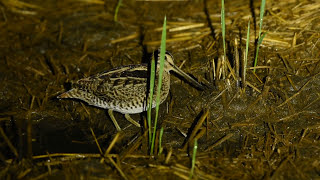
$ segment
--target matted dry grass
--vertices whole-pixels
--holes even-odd
[[[259,2],[235,1],[226,2],[227,54],[231,69],[226,70],[226,80],[219,80],[220,66],[217,61],[223,55],[220,24],[220,4],[214,1],[176,2],[123,1],[118,14],[118,22],[113,21],[114,10],[117,2],[75,0],[55,1],[36,1],[0,0],[0,32],[1,36],[0,67],[0,139],[1,179],[42,179],[46,178],[99,179],[188,179],[191,166],[192,144],[194,138],[198,138],[198,149],[194,179],[315,179],[320,177],[320,115],[320,58],[320,2],[303,0],[279,1],[268,0],[266,4],[266,12],[263,24],[263,32],[268,32],[260,49],[256,74],[252,70],[255,41],[258,32],[254,30],[259,18]],[[199,91],[172,75],[171,95],[161,107],[160,121],[164,131],[163,141],[164,151],[161,155],[149,156],[146,132],[128,124],[121,114],[115,114],[120,126],[125,128],[122,133],[117,133],[104,110],[95,108],[78,101],[58,101],[55,97],[69,87],[71,82],[92,74],[126,64],[136,64],[149,61],[146,56],[160,45],[161,24],[165,14],[167,18],[167,48],[175,56],[175,63],[209,87],[204,91]],[[242,60],[245,47],[247,24],[249,19],[251,24],[247,85],[245,89],[238,86],[239,80],[233,66],[236,59]],[[133,119],[140,119],[143,125],[145,116],[134,115]]]

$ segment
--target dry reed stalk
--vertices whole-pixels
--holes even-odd
[[[99,151],[101,155],[103,154],[102,150],[98,141],[92,128],[90,128],[91,133],[94,139]]]
[[[139,33],[134,33],[130,35],[127,35],[129,36],[119,38],[111,41],[110,43],[113,44],[125,41],[131,40],[137,38],[139,35]]]
[[[234,62],[235,74],[235,78],[237,82],[236,85],[237,87],[240,86],[240,81],[239,83],[240,79],[240,55],[238,49],[238,41],[236,37],[234,40],[234,60],[235,58]]]
[[[41,76],[45,76],[45,74],[41,71],[29,66],[28,65],[25,69],[33,72],[37,75]]]
[[[255,123],[245,122],[243,123],[235,123],[231,124],[231,129],[235,129],[237,127],[246,127],[253,126],[257,126],[257,124]]]
[[[248,81],[246,81],[246,85],[247,85],[259,93],[261,93],[261,91],[256,87]]]
[[[103,5],[105,4],[105,1],[101,0],[74,0],[77,1],[82,2],[90,4],[94,4]]]
[[[38,155],[31,157],[34,159],[40,159],[52,157],[61,157],[59,156],[67,157],[71,157],[86,158],[88,154],[72,153],[54,153],[54,154]],[[99,157],[99,155],[98,154],[94,154],[94,157]],[[93,154],[90,154],[89,157],[93,157],[91,155]]]
[[[198,121],[196,125],[192,131],[189,137],[188,136],[183,147],[182,146],[183,151],[184,149],[185,151],[188,146],[190,142],[192,142],[196,134],[202,125],[204,121],[208,116],[209,114],[209,110],[205,110],[202,115]]]
[[[129,147],[123,152],[120,155],[120,160],[122,161],[128,156],[126,155],[130,155],[136,148],[138,148],[142,142],[142,140],[144,137],[145,139],[148,134],[148,131],[145,131],[143,135],[142,135],[138,138],[136,139],[134,144],[133,144]],[[151,159],[154,156],[150,156]]]
[[[127,177],[122,170],[118,164],[116,163],[115,162],[111,157],[108,157],[108,159],[113,165],[117,170],[123,179],[127,180],[128,178]]]
[[[289,82],[296,92],[297,90],[298,92],[298,90],[295,85],[294,83],[288,74],[285,74]]]
[[[170,147],[170,148],[165,159],[165,162],[163,163],[168,164],[169,162],[173,152],[172,147]]]
[[[121,132],[118,132],[113,139],[105,152],[105,156],[108,155],[115,144],[120,138],[121,140]]]
[[[320,94],[318,94],[318,98],[314,100],[307,105],[303,108],[301,109],[307,109],[315,103],[320,100]]]
[[[18,174],[17,179],[22,179],[23,178],[32,171],[32,168],[29,168],[24,171]]]
[[[173,33],[172,38],[177,38],[188,37],[192,37],[199,36],[204,33],[200,32],[185,32],[183,33],[174,34]]]
[[[210,146],[205,150],[206,152],[211,151],[214,147],[218,146],[227,140],[231,138],[234,134],[232,133],[230,133],[228,134],[217,141],[217,142]]]
[[[200,139],[207,131],[208,133],[208,127],[206,128],[201,129],[199,133],[196,135],[194,139]],[[208,118],[207,119],[208,121]]]
[[[51,171],[51,174],[49,171],[45,173],[41,174],[40,175],[33,178],[30,178],[30,180],[36,180],[45,179],[46,177],[59,171],[59,169],[53,169],[55,170]]]
[[[1,2],[9,9],[14,12],[25,15],[35,15],[38,13],[35,11],[31,11],[34,10],[39,10],[43,9],[43,8],[37,5],[17,0],[2,0]],[[26,9],[30,9],[31,10],[26,10]]]
[[[176,171],[172,172],[174,173],[174,175],[178,176],[180,178],[185,180],[189,180],[189,176],[180,172]]]
[[[4,140],[5,141],[12,152],[16,157],[19,157],[18,153],[16,149],[13,145],[9,139],[6,135],[3,129],[2,128],[1,126],[0,129],[0,133]]]
[[[90,113],[86,106],[85,106],[83,102],[80,102],[80,103],[82,107],[88,115],[90,118]]]
[[[277,120],[276,121],[276,122],[287,121],[292,118],[301,114],[306,113],[314,114],[316,112],[310,111],[299,111],[301,112],[297,112],[293,114],[287,116],[279,119]]]
[[[188,30],[196,28],[204,27],[205,25],[205,23],[196,23],[194,24],[187,25],[185,26],[181,26],[169,29],[169,32],[173,32],[180,31]]]

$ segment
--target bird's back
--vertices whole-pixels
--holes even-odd
[[[89,77],[78,80],[73,86],[71,90],[59,96],[59,98],[74,98],[82,100],[86,102],[91,105],[107,109],[111,109],[122,113],[129,114],[139,113],[145,111],[147,106],[146,106],[148,79],[149,76],[148,67],[146,64],[141,64],[135,65],[124,66],[97,74]],[[164,78],[162,90],[163,89],[161,102],[163,102],[166,98],[169,90],[168,83],[168,78]],[[155,87],[156,89],[157,81],[156,79]],[[155,102],[155,95],[154,100]],[[170,86],[170,80],[169,85]]]

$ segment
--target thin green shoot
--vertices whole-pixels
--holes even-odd
[[[225,11],[224,4],[224,0],[221,0],[221,26],[222,32],[223,44],[224,56],[224,60],[226,57],[226,50],[225,35]],[[224,70],[223,71],[224,73]]]
[[[260,13],[260,17],[259,21],[260,19],[259,28],[259,38],[260,40],[262,26],[263,22],[264,12],[265,8],[265,4],[266,0],[262,0],[261,2]]]
[[[261,45],[263,40],[268,33],[269,32],[267,32],[263,33],[263,34],[260,38],[258,42],[258,45]]]
[[[189,179],[192,179],[193,173],[194,175],[194,171],[196,160],[196,155],[198,147],[197,139],[195,137],[194,142],[193,148],[192,163],[191,170],[190,172]]]
[[[261,32],[263,21],[264,14],[265,8],[265,4],[266,0],[261,0],[260,14],[259,25],[258,41],[256,49],[256,51],[254,63],[254,67],[258,66],[257,65],[258,58],[259,48],[262,43],[262,41],[266,34],[264,34],[261,38]],[[256,70],[257,69],[252,70],[255,72]]]
[[[243,67],[244,65],[243,73],[243,77],[242,82],[243,80],[243,87],[245,88],[246,71],[248,59],[249,41],[250,43],[250,19],[248,22],[247,34],[246,45],[246,49],[245,53],[244,62]]]
[[[160,50],[160,67],[159,71],[158,82],[156,98],[156,113],[154,122],[154,126],[152,138],[150,154],[153,154],[154,150],[155,141],[156,131],[158,116],[160,101],[160,94],[162,82],[162,78],[163,74],[164,64],[166,48],[166,17],[165,15],[163,25],[161,41]]]
[[[163,151],[162,144],[163,131],[164,131],[163,127],[161,127],[159,137],[159,152],[158,154],[159,156],[162,152]]]
[[[117,17],[119,10],[120,7],[122,3],[122,0],[118,0],[118,1],[115,11],[114,17],[114,21],[117,22]]]
[[[258,66],[257,65],[257,62],[259,50],[260,45],[261,45],[264,38],[267,34],[267,32],[263,33],[263,34],[258,40],[256,52],[255,56],[254,67]],[[257,70],[255,69],[252,71],[254,72]]]
[[[148,128],[149,132],[149,146],[151,143],[152,136],[151,125],[152,127],[151,120],[152,105],[153,101],[154,88],[155,80],[155,64],[154,53],[152,56],[151,62],[150,79],[149,95],[149,99],[147,113]]]

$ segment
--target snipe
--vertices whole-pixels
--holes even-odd
[[[148,70],[148,64],[140,64],[136,65],[123,66],[88,77],[79,80],[74,84],[72,89],[58,96],[58,98],[73,98],[82,100],[91,105],[109,110],[108,111],[109,115],[118,131],[122,130],[113,116],[113,111],[116,111],[125,114],[126,119],[140,128],[140,124],[133,120],[129,115],[130,114],[140,113],[147,110],[147,96],[149,85],[149,78],[150,74]],[[160,104],[167,98],[170,88],[170,71],[172,70],[187,80],[195,86],[202,89],[202,85],[200,84],[176,66],[174,64],[172,55],[166,51],[165,58],[162,85],[161,89]],[[155,99],[158,82],[157,79],[160,68],[160,51],[153,53],[157,61],[156,70],[155,89],[152,106],[153,109],[156,104]]]

